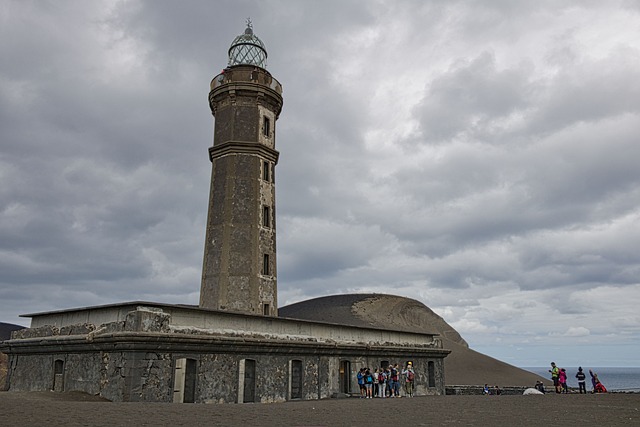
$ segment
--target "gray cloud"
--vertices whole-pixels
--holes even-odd
[[[562,343],[567,354],[578,358],[584,342],[616,348],[618,365],[634,364],[637,351],[627,340],[639,337],[640,323],[632,302],[639,291],[637,250],[640,201],[637,140],[640,109],[638,9],[634,2],[380,2],[335,1],[314,3],[282,1],[157,2],[9,2],[2,10],[0,37],[0,321],[19,322],[16,314],[136,299],[196,304],[198,296],[210,171],[207,150],[212,140],[212,117],[207,104],[208,83],[226,64],[227,49],[249,16],[269,52],[269,70],[284,86],[285,105],[277,126],[278,267],[280,304],[338,292],[370,291],[395,293],[420,299],[454,325],[474,348],[520,365],[546,363],[548,350]],[[592,364],[604,361],[605,353],[594,347]]]

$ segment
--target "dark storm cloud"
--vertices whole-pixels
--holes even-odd
[[[284,108],[277,124],[278,276],[280,304],[338,292],[368,291],[395,293],[421,299],[459,329],[470,343],[488,343],[506,354],[521,346],[532,352],[575,336],[616,341],[606,333],[606,324],[624,336],[637,336],[639,320],[630,302],[638,287],[639,174],[637,166],[640,105],[638,10],[635,2],[367,2],[353,1],[297,2],[261,1],[8,2],[0,8],[0,130],[0,320],[15,322],[18,313],[138,299],[183,303],[197,303],[210,172],[207,149],[212,142],[212,117],[207,104],[208,83],[226,65],[228,44],[243,31],[247,16],[269,51],[268,69],[284,86]],[[603,304],[611,313],[597,322],[585,315]],[[522,337],[538,344],[529,348]]]

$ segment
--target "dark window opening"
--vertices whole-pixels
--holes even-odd
[[[303,377],[302,360],[291,360],[291,390],[290,399],[302,399]]]
[[[264,254],[263,257],[263,275],[268,275],[270,274],[269,261],[269,256],[268,254]]]
[[[382,361],[381,362],[381,366],[383,369],[387,369],[385,368],[389,367],[389,361],[384,360]]]
[[[256,361],[249,359],[245,359],[244,364],[243,399],[243,403],[250,403],[255,402],[256,398],[255,394],[256,382],[255,371],[256,373]]]
[[[428,364],[428,387],[435,387],[435,366],[433,361],[429,361]]]
[[[270,228],[271,218],[270,211],[270,207],[268,206],[263,206],[263,218],[262,225],[267,228]]]
[[[270,166],[269,162],[265,162],[267,161],[263,162],[263,180],[265,181],[269,181],[270,171]]]
[[[265,137],[269,137],[270,135],[270,120],[268,117],[264,116],[263,119],[263,134]]]
[[[263,303],[263,315],[267,316],[270,315],[270,305],[267,303]]]
[[[59,359],[54,361],[54,374],[63,374],[64,370],[64,361]]]

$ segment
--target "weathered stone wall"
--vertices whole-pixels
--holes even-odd
[[[213,145],[208,152],[212,163],[211,186],[204,255],[200,300],[200,307],[259,315],[277,315],[277,287],[275,222],[262,220],[263,208],[268,206],[270,218],[275,214],[275,188],[273,171],[279,154],[275,149],[275,124],[282,107],[281,86],[273,84],[274,80],[266,70],[246,65],[239,65],[228,68],[212,82],[209,100],[212,113],[216,116]]]
[[[200,364],[198,368],[198,379],[197,394],[199,403],[218,403],[233,402],[237,401],[238,389],[238,358],[232,354],[204,354],[200,356]]]
[[[419,346],[399,345],[380,345],[375,342],[364,343],[356,342],[339,344],[333,341],[273,338],[239,332],[223,334],[206,330],[172,328],[170,315],[157,308],[140,307],[124,316],[125,320],[97,326],[89,324],[67,325],[60,328],[49,326],[21,330],[15,333],[12,340],[3,342],[0,348],[10,354],[10,391],[47,390],[83,391],[117,401],[173,402],[177,360],[192,360],[193,401],[200,403],[231,403],[241,401],[244,387],[254,383],[255,402],[277,402],[291,399],[292,361],[301,361],[301,399],[327,398],[339,391],[340,363],[343,359],[351,364],[351,392],[357,392],[356,373],[360,367],[379,367],[383,361],[402,364],[409,360],[413,361],[417,375],[416,394],[444,394],[443,359],[449,351],[430,345]],[[434,388],[419,384],[427,381],[427,363],[434,361],[437,382]],[[241,368],[249,360],[255,363],[255,379],[248,383]]]
[[[53,355],[49,354],[34,354],[27,357],[22,357],[15,355],[10,355],[9,360],[9,391],[47,391],[53,389]]]
[[[100,372],[100,395],[103,397],[113,401],[119,401],[124,400],[123,392],[125,385],[125,355],[121,352],[101,352],[101,359],[100,364],[97,368]]]
[[[82,391],[94,395],[100,394],[101,388],[101,354],[98,352],[90,353],[73,353],[54,356],[54,360],[59,359],[64,361],[64,375],[63,379],[64,389],[69,391],[74,390]]]
[[[175,359],[183,357],[198,360],[195,403],[237,403],[240,383],[243,379],[237,377],[239,360],[247,359],[256,360],[255,398],[258,403],[289,401],[290,360],[302,360],[303,380],[302,399],[309,400],[329,397],[338,391],[339,357],[299,355],[277,355],[253,353],[217,354],[142,352],[96,352],[90,352],[48,355],[20,355],[15,358],[20,361],[12,370],[11,391],[53,390],[54,362],[57,358],[64,361],[63,391],[80,391],[101,396],[114,401],[131,401],[172,402]],[[416,395],[443,394],[443,387],[427,387],[426,358],[412,358],[416,372]],[[373,369],[380,366],[380,359],[354,357],[352,361],[352,393],[358,393],[356,374],[360,367],[368,366]],[[469,392],[465,390],[457,393]]]

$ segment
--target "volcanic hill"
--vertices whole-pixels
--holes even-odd
[[[537,375],[470,349],[467,343],[454,328],[421,302],[409,298],[383,294],[346,294],[322,297],[304,301],[279,308],[279,317],[327,322],[337,324],[386,329],[439,334],[443,342],[443,347],[452,351],[445,359],[445,384],[450,385],[481,385],[486,384],[503,386],[533,386],[537,380],[545,380]]]

